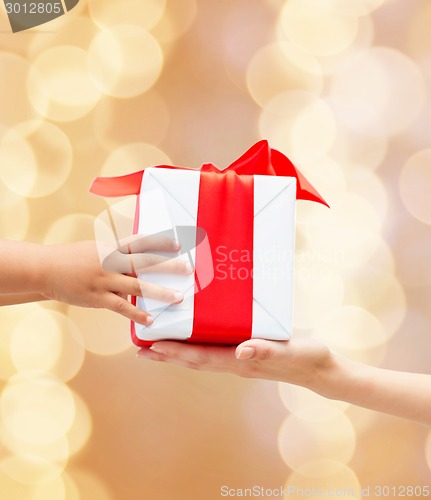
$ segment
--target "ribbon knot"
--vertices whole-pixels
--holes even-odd
[[[210,163],[203,164],[199,169],[201,172],[210,173],[225,174],[229,172],[234,172],[239,175],[262,175],[285,176],[295,177],[297,181],[297,199],[307,200],[320,203],[329,207],[327,203],[319,193],[285,155],[269,147],[268,141],[262,140],[257,143],[248,150],[239,158],[224,170],[217,168],[214,164]],[[139,194],[144,170],[127,175],[115,177],[97,177],[93,182],[90,188],[90,192],[96,195],[112,197]],[[194,170],[184,167],[178,167],[170,165],[160,165],[155,168],[178,168],[188,170]]]

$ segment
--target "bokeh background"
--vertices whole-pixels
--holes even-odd
[[[261,137],[290,157],[330,203],[331,209],[298,201],[294,335],[314,335],[349,357],[382,367],[430,373],[431,300],[431,2],[427,0],[85,0],[63,17],[27,32],[12,34],[3,5],[0,10],[0,237],[51,244],[92,238],[94,217],[106,208],[106,202],[87,193],[93,176],[122,174],[160,163],[197,167],[208,160],[224,168]],[[431,434],[426,427],[319,397],[306,390],[279,383],[193,372],[135,358],[127,320],[106,311],[82,309],[49,302],[0,308],[0,497],[9,500],[195,500],[220,498],[220,486],[276,488],[280,486],[354,488],[358,500],[360,485],[425,485],[430,483]]]

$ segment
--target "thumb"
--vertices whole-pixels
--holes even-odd
[[[238,345],[235,351],[236,358],[242,360],[278,360],[282,358],[286,348],[288,341],[273,341],[261,339],[251,339],[253,340],[248,340]]]

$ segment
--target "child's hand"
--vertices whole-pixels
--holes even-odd
[[[223,372],[229,372],[243,377],[275,380],[287,382],[308,387],[318,383],[319,375],[332,369],[333,361],[332,354],[325,345],[314,339],[295,338],[289,341],[271,341],[259,339],[251,339],[237,346],[227,347],[221,346],[189,344],[173,341],[158,341],[149,348],[143,348],[138,352],[138,356],[148,359],[176,364],[197,370]]]
[[[135,272],[143,272],[151,267],[151,271],[164,272],[186,275],[192,273],[192,268],[183,261],[146,253],[148,251],[172,252],[174,256],[178,250],[177,244],[171,240],[163,239],[140,238],[132,248],[128,245],[113,254],[110,259],[104,260],[102,269],[95,241],[88,241],[69,244],[48,246],[43,248],[42,266],[39,274],[40,292],[46,298],[84,307],[107,308],[141,324],[151,325],[153,318],[146,312],[140,310],[127,301],[127,296],[132,295],[152,298],[171,303],[180,303],[184,296],[179,292],[140,280],[133,276],[123,275]],[[128,249],[138,253],[130,255],[122,252]]]

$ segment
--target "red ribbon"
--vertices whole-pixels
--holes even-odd
[[[297,199],[308,200],[321,203],[329,207],[327,203],[287,157],[278,151],[270,148],[267,140],[262,140],[253,146],[237,160],[224,170],[220,170],[214,165],[210,163],[202,165],[200,169],[201,172],[211,172],[219,174],[225,174],[230,171],[232,171],[239,175],[265,175],[286,176],[295,177],[297,180]],[[144,170],[135,173],[114,177],[96,177],[90,188],[90,192],[99,196],[109,197],[126,196],[134,194],[138,195],[140,191]],[[177,167],[169,165],[159,165],[158,168],[177,168],[188,169],[184,167]]]
[[[216,267],[214,280],[205,288],[194,295],[194,317],[192,334],[188,341],[195,342],[237,344],[250,338],[252,330],[253,278],[253,243],[254,185],[253,175],[271,175],[296,177],[297,181],[297,199],[304,199],[318,202],[327,205],[325,201],[304,177],[283,154],[269,148],[267,141],[260,141],[226,169],[222,171],[212,164],[206,164],[201,167],[197,221],[197,226],[205,229],[213,252],[222,248],[224,256],[223,264],[225,270],[229,270],[229,275],[219,276]],[[90,189],[92,193],[102,196],[120,196],[139,194],[144,170],[129,175],[111,178],[96,178]],[[195,275],[198,277],[207,265],[212,265],[203,247],[198,245],[196,249]],[[132,323],[132,336],[135,343],[141,346],[151,344],[138,338]],[[250,257],[238,262],[237,257],[239,253]],[[165,165],[161,168],[179,168]]]
[[[238,344],[250,338],[252,329],[253,281],[252,275],[253,267],[254,179],[252,175],[237,175],[232,172],[223,175],[213,172],[202,172],[200,179],[197,226],[206,230],[213,257],[209,263],[209,257],[203,245],[197,245],[196,251],[195,273],[198,277],[205,272],[205,266],[213,266],[214,255],[222,250],[224,274],[219,272],[216,264],[214,278],[208,286],[194,295],[194,308],[193,329],[189,342],[199,342],[233,344]],[[240,263],[236,257],[240,253],[249,257]]]

